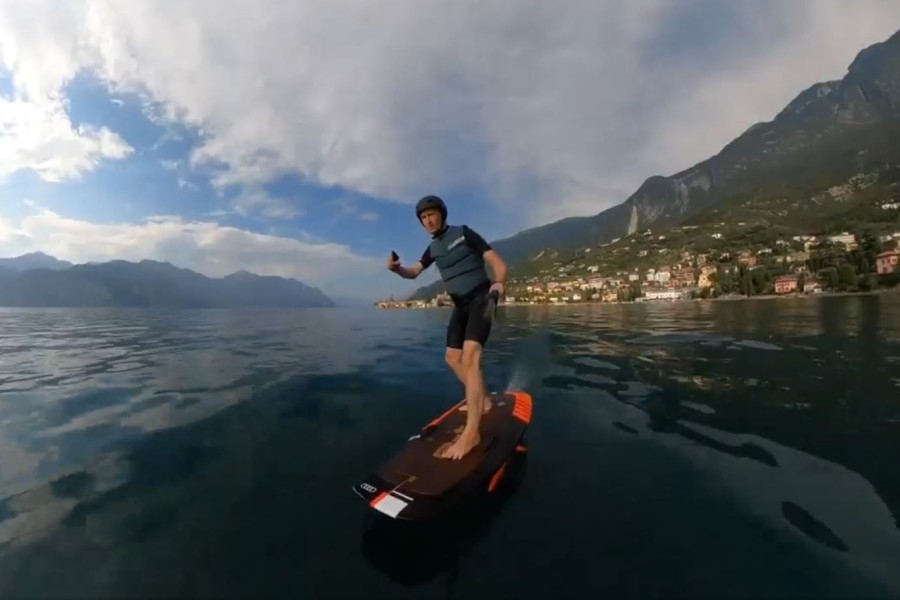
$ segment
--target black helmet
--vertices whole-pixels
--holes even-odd
[[[445,204],[442,199],[434,195],[428,195],[419,200],[416,206],[416,214],[418,219],[421,220],[421,213],[428,209],[435,208],[439,210],[442,216],[443,221],[446,221],[447,217],[447,209]]]

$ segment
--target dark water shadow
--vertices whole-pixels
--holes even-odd
[[[737,458],[747,458],[767,465],[771,467],[780,467],[777,458],[772,454],[758,445],[751,442],[745,442],[736,446],[715,439],[683,425],[679,420],[687,415],[676,395],[664,392],[645,404],[645,410],[650,419],[646,427],[652,431],[663,433],[673,433],[700,445]]]
[[[616,400],[636,407],[645,412],[650,419],[648,429],[660,433],[670,433],[677,434],[700,445],[740,458],[746,458],[757,461],[772,467],[778,467],[778,461],[772,454],[755,444],[748,442],[735,446],[721,442],[689,428],[680,423],[679,419],[696,416],[696,412],[684,409],[679,396],[665,388],[640,403],[621,398],[621,392],[639,381],[623,382],[606,377],[602,380],[585,378],[584,374],[591,375],[590,369],[580,366],[581,376],[554,375],[546,377],[543,382],[546,387],[570,391],[582,388],[592,388],[606,391]],[[612,425],[621,431],[637,435],[638,431],[622,421],[613,421]]]
[[[855,301],[833,299],[818,305],[822,322],[817,328],[783,332],[754,332],[753,339],[737,341],[743,332],[730,326],[721,328],[731,335],[689,333],[625,336],[624,343],[617,345],[606,335],[601,343],[572,348],[563,364],[570,372],[545,378],[546,387],[570,390],[595,388],[607,392],[614,400],[640,409],[649,417],[648,430],[676,435],[685,440],[728,455],[782,468],[778,456],[749,440],[731,443],[705,435],[683,423],[692,422],[733,434],[749,432],[850,469],[870,481],[892,513],[893,528],[900,529],[900,485],[894,457],[900,456],[900,437],[890,419],[900,405],[888,375],[894,371],[886,358],[897,353],[897,346],[882,335],[883,324],[879,319],[885,308],[873,298],[860,299],[857,336],[850,335],[843,320]],[[611,425],[624,433],[640,436],[634,425],[620,420]],[[616,370],[591,368],[586,360],[611,362],[620,367]],[[641,387],[636,394],[621,392],[626,384]],[[648,347],[657,350],[651,359],[645,356]],[[727,349],[721,345],[732,337],[736,341]]]
[[[589,346],[560,364],[565,370],[543,379],[545,387],[579,393],[584,399],[601,389],[604,398],[630,407],[628,411],[613,408],[597,413],[606,417],[611,428],[637,441],[663,434],[664,443],[698,459],[698,463],[718,472],[726,486],[740,494],[743,503],[767,514],[768,522],[796,533],[857,572],[873,587],[866,597],[891,597],[891,590],[878,588],[900,585],[889,565],[898,546],[892,530],[898,521],[897,503],[890,493],[897,479],[884,477],[885,457],[897,456],[896,437],[886,436],[885,409],[871,399],[883,400],[883,360],[865,368],[867,379],[853,373],[853,363],[872,359],[870,351],[835,359],[809,342],[815,353],[773,352],[777,348],[794,346],[798,340],[776,340],[780,344],[746,343],[732,356],[704,343],[701,335],[689,344],[665,338],[653,358],[595,351]],[[847,403],[842,396],[857,387],[873,394]],[[590,364],[614,363],[619,369],[597,369]],[[849,503],[847,488],[857,490],[856,502]],[[836,380],[824,386],[823,370]],[[858,437],[862,429],[869,434],[863,445]],[[844,505],[845,511],[834,511],[835,505]],[[740,461],[721,460],[724,454]],[[768,469],[751,466],[753,462],[765,465]]]
[[[830,548],[842,552],[847,552],[849,547],[828,527],[809,513],[805,508],[791,501],[783,501],[781,505],[782,513],[787,520],[809,537]]]

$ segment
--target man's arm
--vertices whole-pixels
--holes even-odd
[[[430,252],[430,246],[423,253],[421,258],[411,267],[398,266],[395,272],[402,277],[406,279],[414,279],[433,263],[433,259]]]
[[[465,238],[468,244],[477,252],[481,254],[490,267],[493,274],[493,282],[505,283],[507,275],[507,266],[504,260],[500,256],[482,236],[467,226],[463,226]]]
[[[505,285],[507,274],[507,266],[505,262],[495,250],[491,249],[484,254],[485,261],[490,265],[493,273],[493,281],[501,283]]]
[[[420,273],[425,269],[421,261],[417,261],[412,267],[408,267],[398,266],[395,272],[402,277],[406,279],[413,279],[417,278]]]

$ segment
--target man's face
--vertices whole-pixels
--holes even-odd
[[[423,226],[429,234],[433,234],[440,230],[442,218],[441,213],[436,209],[430,208],[432,209],[427,209],[421,213],[421,221]]]

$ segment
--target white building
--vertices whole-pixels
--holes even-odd
[[[691,291],[688,290],[667,289],[663,290],[650,290],[645,292],[643,297],[639,298],[638,301],[676,301],[690,298]]]

